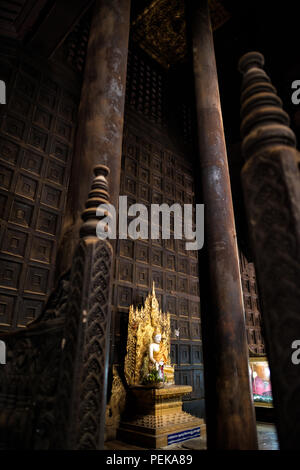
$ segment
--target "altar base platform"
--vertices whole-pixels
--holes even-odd
[[[205,427],[204,420],[195,417],[186,412],[182,411],[182,398],[184,395],[192,392],[192,387],[175,385],[169,386],[166,385],[162,388],[150,388],[143,386],[139,386],[131,387],[130,390],[128,403],[124,417],[121,421],[117,434],[117,439],[136,445],[154,449],[201,436],[205,434]]]

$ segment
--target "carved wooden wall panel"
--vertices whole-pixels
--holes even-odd
[[[265,346],[262,334],[262,328],[260,306],[254,264],[248,261],[244,254],[240,252],[240,257],[241,273],[243,293],[245,312],[246,327],[248,343],[250,351],[253,355],[260,354],[265,354]]]
[[[68,184],[77,109],[77,99],[66,88],[62,88],[58,81],[54,81],[46,70],[42,70],[38,63],[24,56],[8,57],[4,51],[0,56],[0,70],[7,80],[8,100],[7,105],[1,107],[0,150],[0,195],[1,207],[0,258],[0,328],[13,328],[23,326],[41,312],[45,299],[51,288],[57,247]]]
[[[172,361],[176,366],[176,383],[181,384],[192,384],[193,392],[189,398],[198,399],[203,398],[203,376],[200,320],[200,307],[197,252],[185,250],[185,241],[173,239],[173,233],[170,240],[119,240],[117,244],[115,271],[114,300],[116,344],[115,359],[117,363],[123,360],[125,334],[127,327],[128,308],[132,303],[136,305],[142,304],[150,289],[153,281],[155,282],[157,296],[162,309],[171,313],[172,344]],[[166,202],[170,205],[177,201],[181,204],[194,202],[194,186],[192,166],[185,157],[169,149],[148,134],[147,138],[142,136],[140,130],[136,130],[128,121],[124,132],[121,186],[121,195],[128,195],[128,205],[137,202],[144,203],[150,210],[150,204]],[[180,335],[176,340],[175,329],[179,329]]]

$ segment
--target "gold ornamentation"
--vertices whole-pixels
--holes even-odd
[[[187,55],[187,50],[186,27],[184,5],[184,0],[154,0],[137,18],[133,23],[133,39],[153,58],[160,63],[163,67],[168,68],[172,65],[183,61]],[[225,9],[220,0],[210,0],[209,2],[213,31],[221,26],[228,20],[230,16],[229,12]]]
[[[141,309],[131,306],[129,312],[127,351],[124,368],[125,375],[128,385],[134,385],[141,384],[143,377],[147,372],[149,368],[149,347],[153,340],[153,336],[158,332],[161,334],[160,355],[164,356],[167,371],[170,370],[170,313],[162,313],[159,307],[159,303],[156,297],[154,282],[152,291],[147,297],[144,305]]]
[[[121,416],[124,411],[126,403],[126,391],[123,384],[118,372],[117,367],[113,364],[113,381],[112,386],[111,397],[108,404],[106,408],[105,429],[105,441],[115,439]]]

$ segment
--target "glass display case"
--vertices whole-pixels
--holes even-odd
[[[249,370],[251,382],[253,398],[255,406],[259,406],[272,407],[272,394],[270,378],[270,371],[267,359],[266,357],[250,357],[249,364]]]

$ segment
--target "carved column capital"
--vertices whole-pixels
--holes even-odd
[[[109,214],[103,210],[100,215],[96,215],[98,206],[102,204],[109,204],[109,200],[108,183],[107,178],[110,172],[109,168],[105,165],[100,164],[95,166],[93,171],[95,176],[92,183],[88,198],[85,204],[85,208],[81,216],[83,223],[80,229],[80,237],[86,239],[97,239],[96,230],[97,225],[102,217],[103,218]]]
[[[282,145],[292,147],[296,147],[296,139],[293,131],[289,128],[290,120],[288,115],[282,108],[282,101],[278,96],[275,88],[271,83],[269,77],[263,69],[264,65],[264,58],[262,54],[258,52],[250,52],[242,56],[239,62],[239,70],[243,75],[241,101],[241,134],[243,138],[242,151],[245,158],[247,159],[261,149],[266,147]]]

